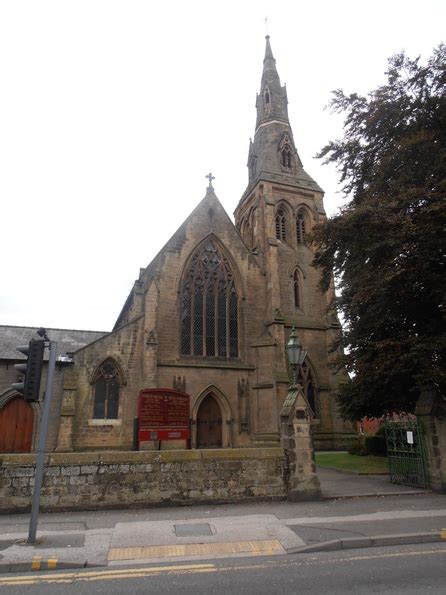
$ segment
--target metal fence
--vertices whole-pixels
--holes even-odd
[[[385,423],[385,432],[387,447],[387,453],[389,464],[391,482],[401,484],[425,488],[429,487],[424,449],[422,428],[418,421],[390,421]]]

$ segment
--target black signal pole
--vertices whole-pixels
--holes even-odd
[[[36,536],[38,517],[40,505],[40,497],[44,468],[45,452],[51,399],[56,359],[57,347],[57,342],[49,341],[44,329],[40,329],[39,334],[44,334],[45,340],[49,346],[49,360],[41,421],[37,453],[35,479],[33,493],[31,514],[29,530],[28,543],[32,544],[36,542]]]

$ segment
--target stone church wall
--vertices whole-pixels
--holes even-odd
[[[268,319],[265,278],[256,260],[246,247],[218,201],[213,194],[209,194],[200,207],[195,210],[141,277],[142,284],[149,288],[156,284],[158,299],[156,304],[146,302],[145,318],[147,335],[154,330],[157,339],[156,352],[157,365],[156,385],[160,387],[173,387],[174,377],[181,377],[185,382],[186,392],[191,395],[192,439],[193,445],[195,432],[194,419],[199,404],[207,391],[212,392],[218,401],[223,415],[223,446],[250,446],[255,433],[267,431],[260,424],[254,405],[255,393],[252,387],[258,383],[257,376],[267,371],[269,385],[267,402],[269,407],[262,417],[262,423],[270,433],[278,432],[276,395],[273,391],[273,365],[266,352],[252,349],[251,344],[263,333],[265,323]],[[229,257],[234,274],[239,300],[239,358],[225,360],[180,355],[180,300],[182,277],[195,250],[207,237],[212,237]],[[240,396],[240,386],[245,386],[245,393]],[[256,372],[256,366],[261,368],[262,372]],[[156,318],[152,313],[156,308]]]
[[[42,489],[41,506],[42,510],[89,509],[157,505],[162,503],[179,504],[231,501],[246,501],[258,499],[282,499],[286,497],[285,476],[285,460],[282,448],[248,449],[163,451],[159,452],[126,452],[54,453],[48,456]],[[0,512],[15,511],[29,509],[35,470],[35,455],[0,455]]]
[[[133,419],[137,413],[137,401],[140,389],[141,377],[140,347],[143,342],[143,318],[139,317],[118,330],[91,344],[75,354],[75,366],[70,370],[71,376],[67,373],[64,385],[64,398],[72,392],[74,396],[73,435],[73,450],[114,449],[131,449],[133,439]],[[105,420],[93,419],[94,389],[93,381],[96,370],[108,358],[113,358],[120,368],[122,385],[121,389],[118,418]],[[62,407],[62,417],[64,412]]]

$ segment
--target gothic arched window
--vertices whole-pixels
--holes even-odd
[[[282,165],[287,168],[291,168],[291,152],[288,146],[286,146],[282,151]]]
[[[250,237],[251,243],[250,245],[251,249],[252,249],[256,247],[258,243],[258,213],[257,208],[253,208],[250,214],[251,230],[251,239]]]
[[[302,308],[301,290],[300,277],[298,270],[297,269],[294,271],[293,278],[293,288],[294,304],[295,308]]]
[[[296,221],[296,234],[297,242],[300,243],[304,243],[305,239],[306,227],[305,218],[305,214],[303,209],[300,209],[297,214]]]
[[[286,241],[286,215],[285,211],[281,206],[277,210],[275,220],[276,234],[276,238],[282,241]]]
[[[265,103],[266,105],[270,104],[271,96],[270,90],[269,90],[268,86],[266,86],[264,92],[264,97]]]
[[[185,274],[182,287],[181,334],[181,354],[212,357],[238,357],[238,298],[233,275],[228,259],[224,256],[213,240],[209,239],[206,243],[201,246],[192,257],[192,261]]]
[[[310,366],[308,364],[305,360],[300,368],[298,377],[298,381],[301,385],[304,393],[313,412],[316,417],[318,417],[318,414],[316,404],[316,389],[313,377]]]
[[[119,372],[116,366],[112,360],[106,360],[99,368],[96,374],[94,384],[94,398],[93,419],[118,419],[120,389],[121,384]]]

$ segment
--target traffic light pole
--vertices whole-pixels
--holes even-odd
[[[37,525],[40,503],[40,497],[44,468],[45,453],[51,400],[57,348],[57,342],[49,341],[49,360],[45,392],[37,452],[35,479],[33,493],[31,514],[28,539],[27,541],[31,544],[36,542],[36,537]]]

